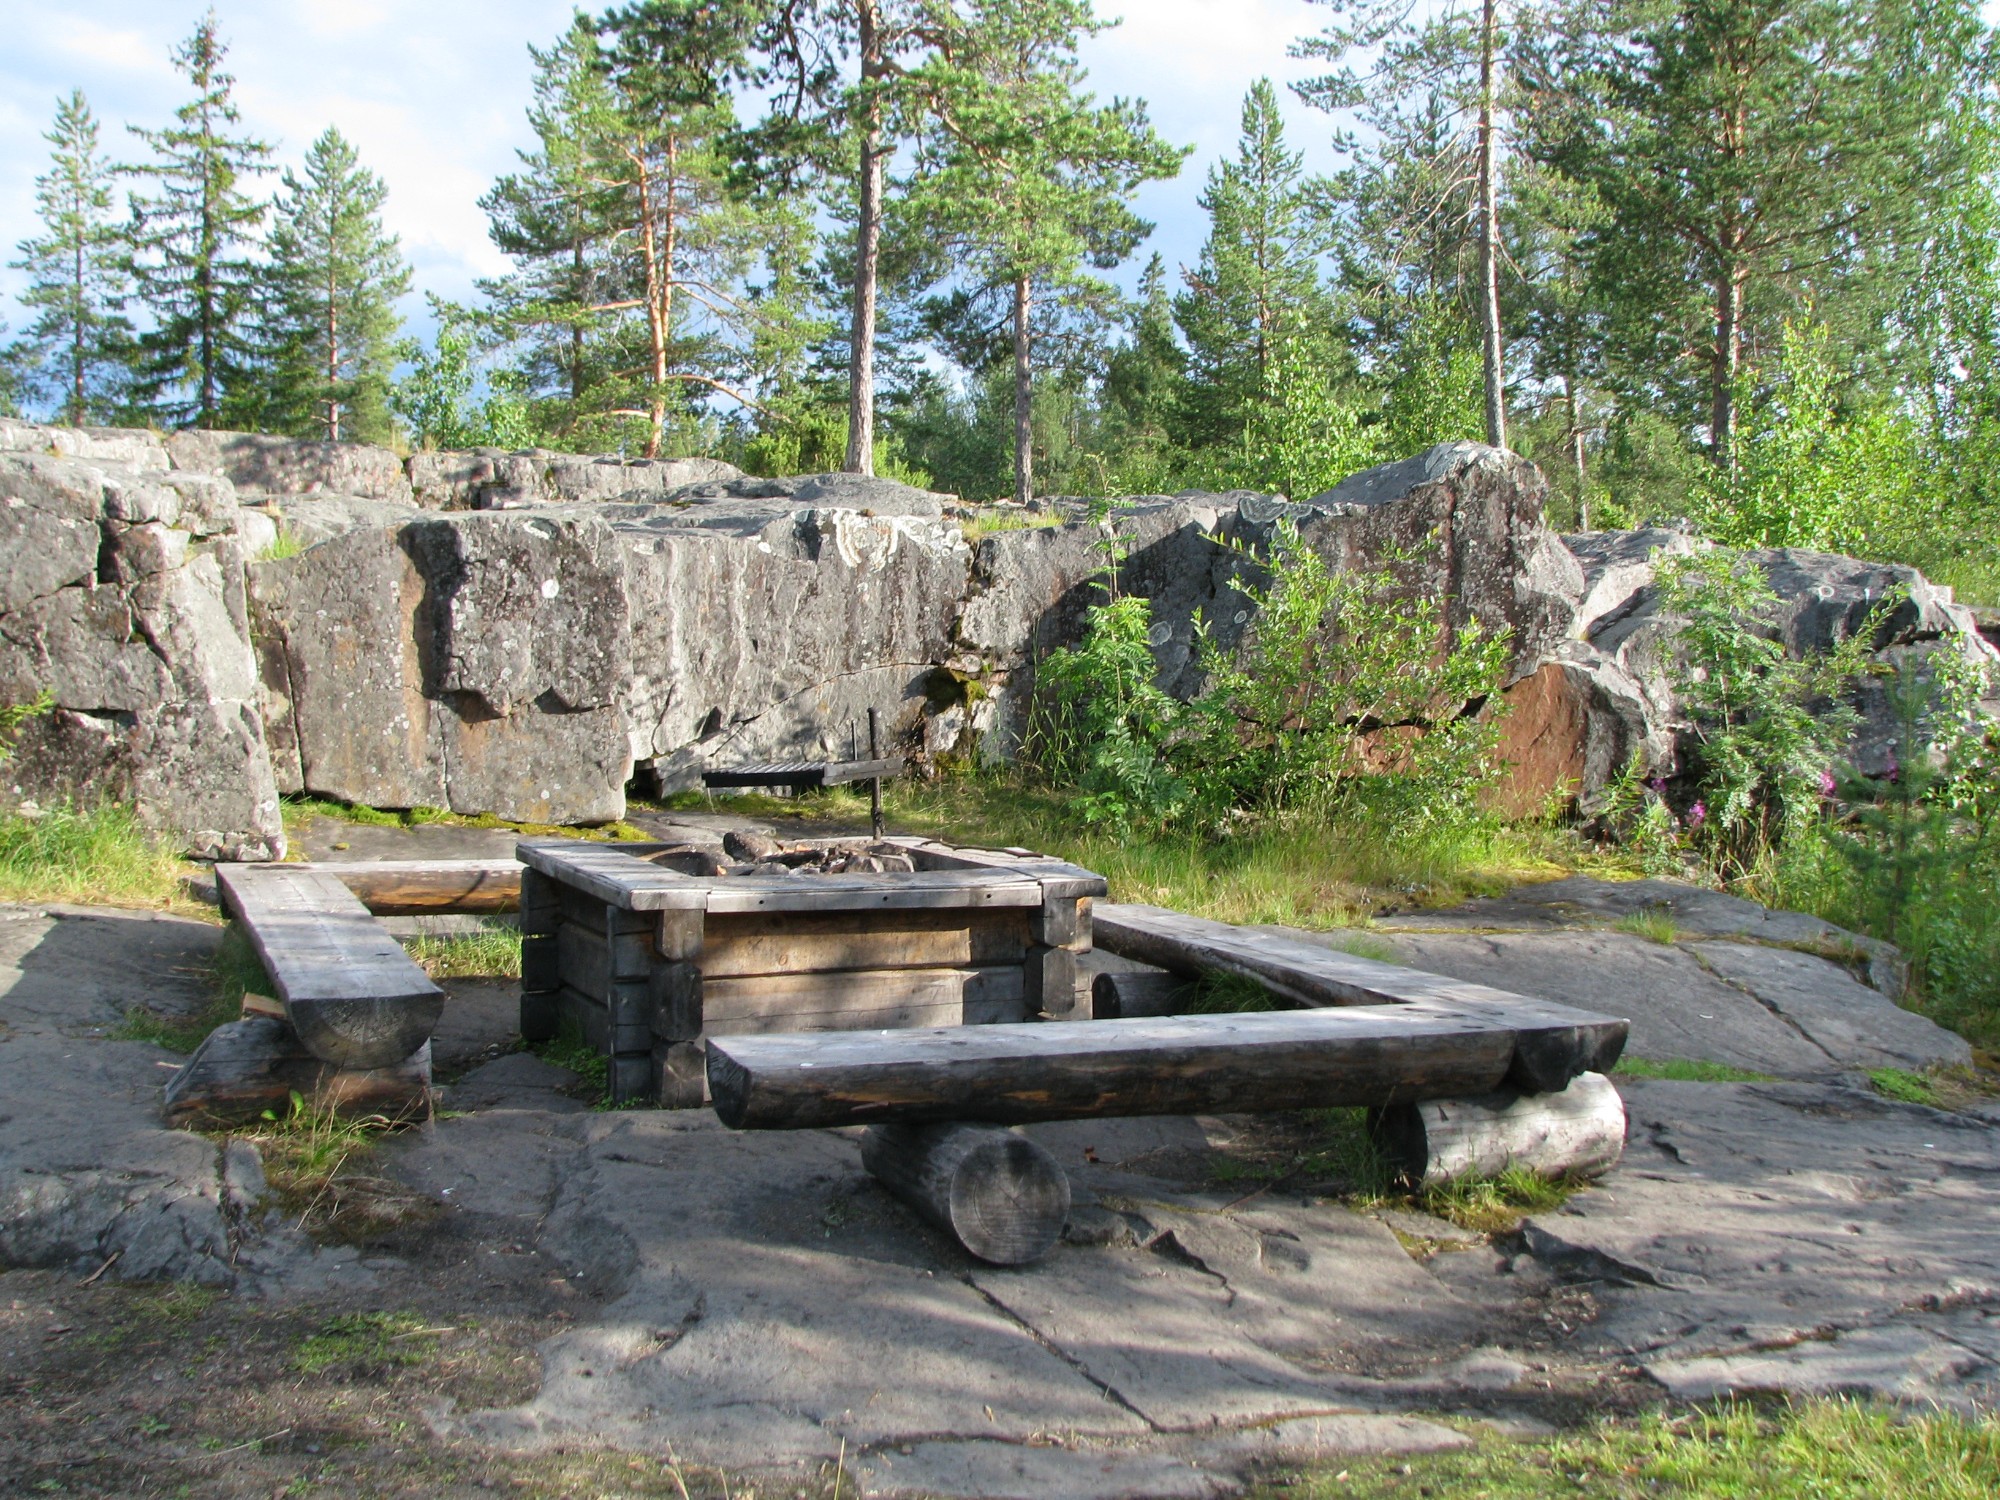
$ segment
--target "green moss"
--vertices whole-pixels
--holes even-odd
[[[1775,1081],[1771,1075],[1704,1060],[1676,1059],[1655,1060],[1624,1056],[1613,1069],[1614,1074],[1621,1076],[1710,1083]]]
[[[1616,930],[1662,945],[1672,945],[1680,940],[1680,929],[1664,909],[1650,908],[1629,914],[1616,923]]]
[[[375,1313],[346,1314],[325,1321],[318,1330],[301,1340],[291,1361],[301,1373],[314,1374],[336,1368],[350,1374],[365,1374],[393,1368],[421,1365],[436,1352],[442,1330],[429,1327],[415,1313]]]
[[[1870,1069],[1868,1075],[1875,1090],[1886,1097],[1904,1102],[1937,1108],[1939,1102],[1938,1093],[1931,1081],[1920,1074],[1893,1068]]]

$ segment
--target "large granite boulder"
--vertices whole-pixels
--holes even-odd
[[[245,548],[269,534],[248,524],[226,479],[168,473],[149,444],[115,435],[83,436],[96,451],[135,458],[131,465],[49,456],[64,435],[51,429],[47,445],[21,441],[17,426],[0,458],[0,702],[29,703],[48,693],[53,707],[29,721],[0,773],[8,799],[20,805],[109,797],[133,803],[146,824],[177,836],[191,853],[261,859],[283,852],[284,834],[264,738],[244,588]]]

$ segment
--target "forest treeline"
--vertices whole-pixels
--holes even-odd
[[[35,232],[18,242],[26,324],[6,350],[0,402],[74,422],[156,422],[446,446],[488,443],[642,455],[713,452],[756,471],[877,470],[979,499],[1244,487],[1308,496],[1361,467],[1457,437],[1504,441],[1549,471],[1566,525],[1690,518],[1724,542],[1825,546],[1909,559],[1978,594],[2000,586],[2000,337],[1994,36],[1974,0],[1323,0],[1324,27],[1290,49],[1312,74],[1290,87],[1326,115],[1339,169],[1308,174],[1267,79],[1245,96],[1237,149],[1198,170],[1209,235],[1192,266],[1145,259],[1132,296],[1113,277],[1146,252],[1136,192],[1189,166],[1138,101],[1094,96],[1078,48],[1105,27],[1089,0],[630,0],[533,47],[532,145],[480,201],[511,269],[465,306],[431,298],[437,335],[419,347],[401,326],[412,275],[383,220],[385,186],[332,125],[291,169],[241,125],[214,12],[173,53],[188,96],[171,120],[108,140],[80,91],[57,106]]]

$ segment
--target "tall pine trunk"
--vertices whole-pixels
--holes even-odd
[[[855,275],[852,309],[848,443],[843,470],[862,475],[873,475],[875,343],[885,150],[880,101],[872,89],[886,74],[878,0],[855,0],[862,86],[866,90],[862,113]]]
[[[71,296],[72,338],[71,398],[69,404],[69,423],[74,427],[83,427],[86,414],[86,337],[87,297],[85,279],[85,257],[84,234],[79,209],[79,225],[75,232]]]
[[[1029,322],[1031,305],[1029,277],[1023,274],[1016,276],[1013,292],[1014,416],[1015,438],[1014,473],[1014,497],[1017,503],[1026,504],[1033,496],[1032,423],[1032,352]]]
[[[657,189],[660,198],[657,220],[654,206],[655,186],[642,150],[631,153],[637,176],[645,269],[651,384],[648,403],[648,433],[644,454],[647,459],[658,458],[663,442],[674,291],[676,283],[678,137],[669,135],[666,144],[666,169]]]
[[[334,275],[330,225],[326,292],[327,318],[326,340],[327,350],[325,420],[328,442],[340,441],[341,404],[339,398],[339,329],[337,291]]]
[[[1506,447],[1506,424],[1502,336],[1498,288],[1498,239],[1497,184],[1498,170],[1495,128],[1497,89],[1497,0],[1484,0],[1481,43],[1481,99],[1479,119],[1479,250],[1486,441],[1494,447]]]

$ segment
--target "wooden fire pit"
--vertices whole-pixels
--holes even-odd
[[[988,852],[913,838],[891,838],[846,852],[853,840],[805,841],[778,858],[735,861],[665,845],[592,845],[564,839],[521,842],[522,1036],[533,1043],[571,1031],[608,1059],[608,1092],[614,1101],[649,1099],[678,1108],[707,1102],[703,1041],[710,1036],[803,1031],[849,1031],[1073,1018],[1079,1010],[1075,956],[1090,949],[1090,902],[1107,891],[1102,876],[1022,851]],[[893,866],[873,873],[817,873],[872,865]]]

